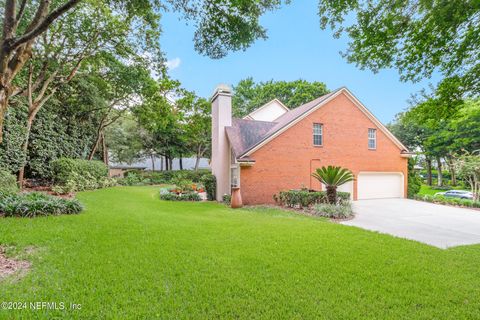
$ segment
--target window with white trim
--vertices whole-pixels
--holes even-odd
[[[313,126],[313,145],[316,146],[322,146],[323,144],[323,125],[319,123],[314,123]]]
[[[368,130],[368,148],[372,150],[375,150],[377,145],[376,142],[376,129],[370,128]]]

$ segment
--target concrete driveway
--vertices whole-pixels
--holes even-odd
[[[441,248],[480,243],[480,211],[469,209],[452,207],[405,199],[380,199],[376,200],[362,200],[353,202],[353,207],[356,214],[355,218],[349,221],[342,222],[342,224],[380,232],[403,238],[414,240]]]

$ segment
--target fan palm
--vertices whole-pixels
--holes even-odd
[[[354,180],[354,176],[352,172],[348,169],[337,166],[331,166],[325,167],[315,169],[317,170],[311,175],[318,180],[326,186],[327,198],[329,203],[333,204],[337,204],[337,187]]]

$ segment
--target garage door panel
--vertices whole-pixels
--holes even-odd
[[[404,193],[403,182],[403,173],[387,173],[365,172],[360,172],[357,178],[357,191],[359,200],[366,199],[396,198],[402,198]]]

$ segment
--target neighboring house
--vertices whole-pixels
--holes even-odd
[[[340,166],[350,169],[355,176],[355,181],[341,186],[338,190],[350,192],[353,199],[398,198],[406,197],[407,191],[407,164],[410,153],[367,109],[347,88],[341,88],[289,111],[279,100],[273,100],[242,119],[232,118],[231,103],[231,88],[222,84],[216,90],[212,98],[212,171],[217,179],[217,201],[225,194],[230,194],[232,185],[240,187],[242,197],[245,204],[274,203],[273,195],[282,190],[306,188],[320,190],[325,188],[310,175],[317,168],[330,165]]]
[[[149,157],[148,159],[138,161],[131,164],[110,162],[109,169],[109,173],[111,177],[122,177],[126,171],[133,170],[146,170],[151,171],[153,167],[152,162]],[[184,170],[193,170],[195,166],[196,158],[182,158],[182,165]],[[210,169],[209,160],[205,158],[200,158],[199,169]],[[176,158],[172,162],[172,170],[180,170],[180,160]],[[154,163],[155,167],[155,171],[160,171],[162,163],[160,159],[156,158]]]

